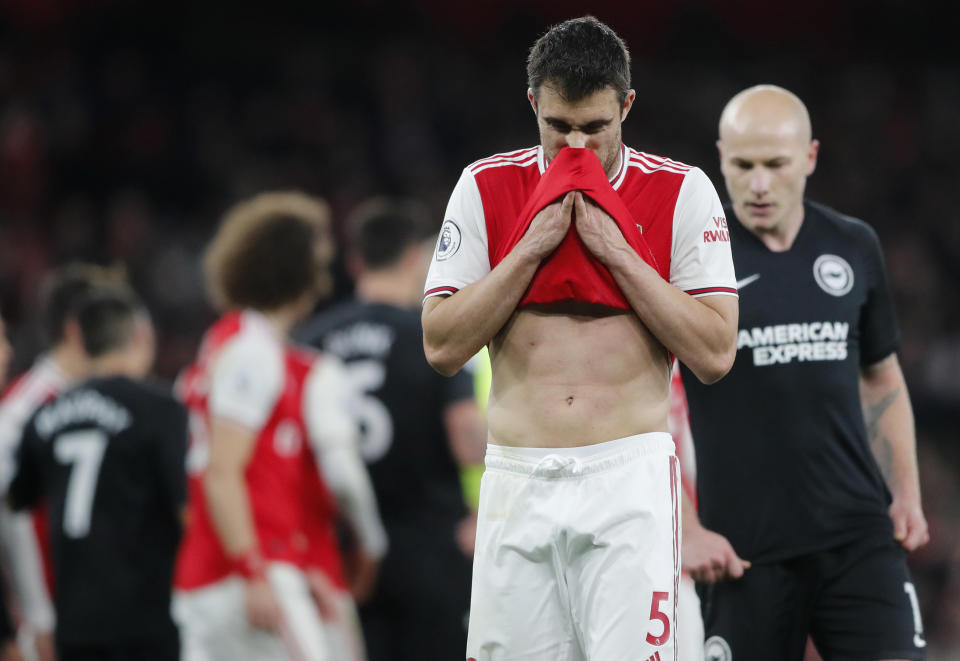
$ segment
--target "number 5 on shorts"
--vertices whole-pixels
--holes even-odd
[[[669,600],[669,592],[659,592],[655,591],[652,598],[650,620],[659,620],[662,624],[663,631],[660,636],[655,636],[648,632],[645,639],[648,644],[660,646],[664,644],[669,640],[670,632],[670,621],[668,615],[663,612],[660,608],[661,601]]]

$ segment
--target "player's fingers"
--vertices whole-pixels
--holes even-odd
[[[909,551],[915,550],[926,543],[929,539],[928,529],[926,523],[922,519],[918,522],[915,522],[910,526],[909,531],[902,543],[903,547]]]
[[[576,191],[569,191],[564,197],[561,205],[560,216],[563,219],[569,219],[575,206],[577,193]]]
[[[892,519],[894,530],[894,536],[897,541],[904,542],[907,536],[907,523],[905,515],[898,513],[892,514]]]

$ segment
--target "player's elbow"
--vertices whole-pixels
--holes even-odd
[[[729,372],[733,365],[736,354],[736,348],[734,344],[722,351],[709,355],[697,368],[692,370],[699,380],[706,385],[710,385],[717,382]]]
[[[424,350],[427,361],[433,369],[442,375],[449,377],[455,375],[463,365],[465,361],[461,360],[449,347],[429,343],[425,337],[424,344]]]

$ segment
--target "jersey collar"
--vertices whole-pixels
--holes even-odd
[[[627,162],[628,158],[626,145],[622,142],[621,146],[619,167],[615,173],[609,180],[614,190],[618,190],[626,177],[628,166]],[[537,164],[541,176],[544,174],[548,164],[546,161],[542,144],[537,148]]]

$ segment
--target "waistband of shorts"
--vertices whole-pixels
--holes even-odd
[[[640,457],[659,454],[674,454],[675,444],[670,434],[665,432],[650,432],[590,445],[564,448],[539,448],[519,447],[488,444],[485,459],[485,468],[532,476],[550,478],[581,476],[601,472],[622,466]]]

